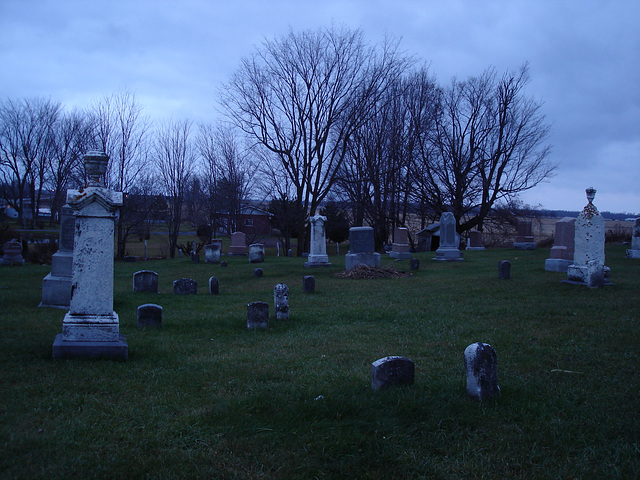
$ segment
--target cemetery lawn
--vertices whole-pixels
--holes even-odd
[[[65,311],[39,307],[42,279],[50,270],[49,266],[0,267],[0,478],[202,479],[420,479],[583,479],[636,478],[640,473],[640,284],[640,260],[625,259],[625,246],[607,246],[607,262],[615,285],[596,290],[560,283],[567,275],[543,270],[549,251],[486,250],[465,253],[465,262],[443,263],[430,261],[434,253],[417,254],[421,268],[410,278],[363,280],[335,278],[344,268],[344,257],[330,256],[332,268],[303,269],[304,259],[268,256],[262,265],[264,276],[256,279],[246,257],[225,257],[230,266],[192,264],[188,258],[116,264],[114,305],[129,346],[129,361],[51,360],[51,346],[61,329]],[[476,341],[488,342],[497,350],[501,398],[481,404],[466,397],[463,358],[464,348]],[[402,355],[416,362],[415,385],[374,392],[371,388],[371,362],[388,355]],[[271,328],[260,331],[246,330],[246,305],[254,300],[270,303]],[[163,329],[139,329],[136,324],[136,306],[152,302],[164,307]],[[158,271],[160,294],[132,293],[132,273],[142,269]],[[290,320],[274,321],[273,287],[281,281],[290,287]],[[197,280],[197,296],[173,296],[172,281],[184,277]],[[512,263],[510,280],[498,280],[497,265],[501,259]],[[315,275],[316,293],[302,293],[302,276]],[[220,279],[220,295],[207,294],[207,280],[212,275]],[[383,258],[383,265],[409,271],[409,262]]]

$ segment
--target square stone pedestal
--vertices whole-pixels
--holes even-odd
[[[114,341],[81,341],[65,340],[63,334],[58,334],[55,339],[52,347],[53,359],[98,359],[127,360],[128,356],[128,345],[125,335],[119,335],[118,339]]]

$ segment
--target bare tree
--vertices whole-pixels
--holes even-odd
[[[240,68],[223,90],[222,103],[232,121],[257,143],[277,155],[287,175],[295,186],[300,219],[314,214],[320,203],[330,191],[347,150],[347,143],[356,127],[366,120],[390,81],[397,79],[408,63],[397,54],[397,44],[385,43],[381,49],[365,46],[361,30],[354,31],[332,27],[327,29],[297,33],[291,31],[284,37],[268,41],[249,58],[243,60]],[[304,221],[301,221],[298,237],[298,256],[303,253],[305,234]]]
[[[171,121],[164,124],[158,129],[154,146],[154,159],[159,175],[160,182],[163,192],[167,199],[169,214],[167,218],[167,223],[169,231],[169,256],[174,259],[182,218],[182,213],[185,191],[194,172],[196,159],[195,149],[191,139],[191,122],[187,120],[181,121]]]
[[[135,95],[129,92],[124,91],[105,97],[94,105],[92,109],[94,138],[92,147],[104,151],[110,158],[108,169],[105,178],[106,184],[115,190],[125,193],[124,201],[116,226],[118,243],[117,252],[118,258],[124,258],[127,239],[127,232],[131,230],[125,226],[124,221],[129,216],[127,211],[130,207],[127,202],[126,194],[134,189],[138,180],[143,177],[142,173],[148,168],[149,162],[148,147],[148,135],[150,127],[150,121],[142,115],[142,107],[137,100]]]

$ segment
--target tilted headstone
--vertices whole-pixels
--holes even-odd
[[[68,308],[70,303],[72,280],[73,247],[74,243],[75,221],[72,208],[67,205],[62,207],[61,214],[59,240],[59,249],[52,257],[51,272],[43,279],[42,290],[42,300],[40,306],[60,308]]]
[[[257,278],[261,278],[264,274],[263,269],[261,268],[258,268],[254,269],[254,277]]]
[[[316,215],[311,217],[310,218],[310,251],[304,266],[308,268],[332,266],[330,265],[326,251],[326,236],[325,229],[326,217],[321,215]]]
[[[21,266],[25,263],[22,253],[22,247],[19,241],[15,239],[13,239],[3,244],[3,248],[4,254],[0,261],[0,265],[7,265],[5,266],[16,265]]]
[[[457,234],[456,227],[456,221],[452,212],[446,212],[441,215],[439,231],[440,233],[440,243],[439,247],[436,251],[436,257],[432,260],[441,261],[464,261],[463,254],[459,249],[460,236]]]
[[[148,270],[144,270],[133,273],[133,292],[145,292],[158,293],[158,275],[156,272]]]
[[[550,258],[545,260],[545,271],[566,272],[569,266],[573,263],[575,234],[575,218],[565,217],[556,222],[555,226],[554,243],[550,251]]]
[[[602,270],[603,284],[609,284],[610,269],[604,265],[605,257],[605,220],[593,204],[593,200],[597,191],[591,187],[586,190],[588,203],[579,215],[575,222],[574,251],[573,263],[567,268],[567,282],[590,286],[596,286],[600,283],[598,279]]]
[[[182,278],[173,282],[173,291],[174,295],[182,295],[197,294],[197,283],[195,280],[188,278]]]
[[[405,260],[411,258],[410,246],[408,240],[408,229],[403,227],[396,227],[394,233],[394,240],[392,244],[392,249],[389,255],[392,258],[399,260]]]
[[[154,304],[146,304],[140,305],[137,309],[137,327],[151,327],[162,328],[162,314],[163,310],[161,306]]]
[[[269,328],[269,306],[266,302],[256,301],[258,302],[253,302],[247,305],[247,329]]]
[[[510,274],[511,262],[507,260],[503,260],[498,263],[498,278],[501,279],[510,279]]]
[[[636,258],[634,259],[640,258],[640,216],[634,220],[632,230],[631,249],[626,249],[626,254],[627,258]]]
[[[281,283],[274,286],[274,308],[277,320],[289,320],[289,290],[287,285]]]
[[[315,277],[313,276],[304,276],[303,279],[303,293],[311,293],[315,292]]]
[[[378,390],[397,385],[411,385],[414,383],[415,371],[415,364],[410,360],[400,356],[389,356],[380,359],[372,363],[372,390]]]
[[[469,231],[469,237],[467,246],[466,250],[486,250],[483,244],[482,231]]]
[[[106,171],[109,157],[101,152],[90,152],[84,156],[86,173],[90,179],[89,184],[82,190],[68,190],[67,195],[67,202],[73,210],[75,217],[75,230],[70,308],[63,321],[63,332],[56,337],[53,346],[53,358],[94,358],[127,359],[128,349],[126,338],[119,333],[119,316],[113,311],[114,231],[114,222],[118,208],[122,206],[123,194],[106,189],[101,179]]]
[[[215,264],[220,263],[220,260],[222,248],[222,241],[218,239],[213,239],[211,244],[205,245],[205,263],[210,264]]]
[[[249,247],[249,253],[248,257],[250,263],[263,263],[265,259],[265,249],[263,244],[251,244]]]
[[[350,251],[345,256],[345,270],[349,270],[358,265],[372,266],[376,267],[380,266],[380,254],[374,251],[374,232],[372,227],[361,226],[350,228],[349,233]]]
[[[536,248],[536,244],[534,238],[532,234],[532,225],[531,221],[522,220],[518,222],[517,231],[517,235],[516,239],[513,244],[513,247],[517,249],[528,250],[533,250]]]
[[[231,234],[229,252],[228,250],[228,255],[247,255],[246,239],[246,235],[242,232],[235,232]]]
[[[480,400],[489,400],[500,396],[500,388],[498,384],[497,357],[496,353],[492,346],[485,343],[478,342],[468,346],[464,352],[464,358],[467,381],[467,393],[472,398]]]
[[[211,276],[213,277],[210,277],[208,282],[209,288],[209,294],[217,295],[219,292],[219,281],[215,276]]]

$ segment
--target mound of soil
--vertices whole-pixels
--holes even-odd
[[[360,279],[396,278],[409,277],[413,274],[402,271],[400,271],[392,267],[377,267],[362,265],[358,265],[347,271],[338,273],[334,275],[339,278]]]

